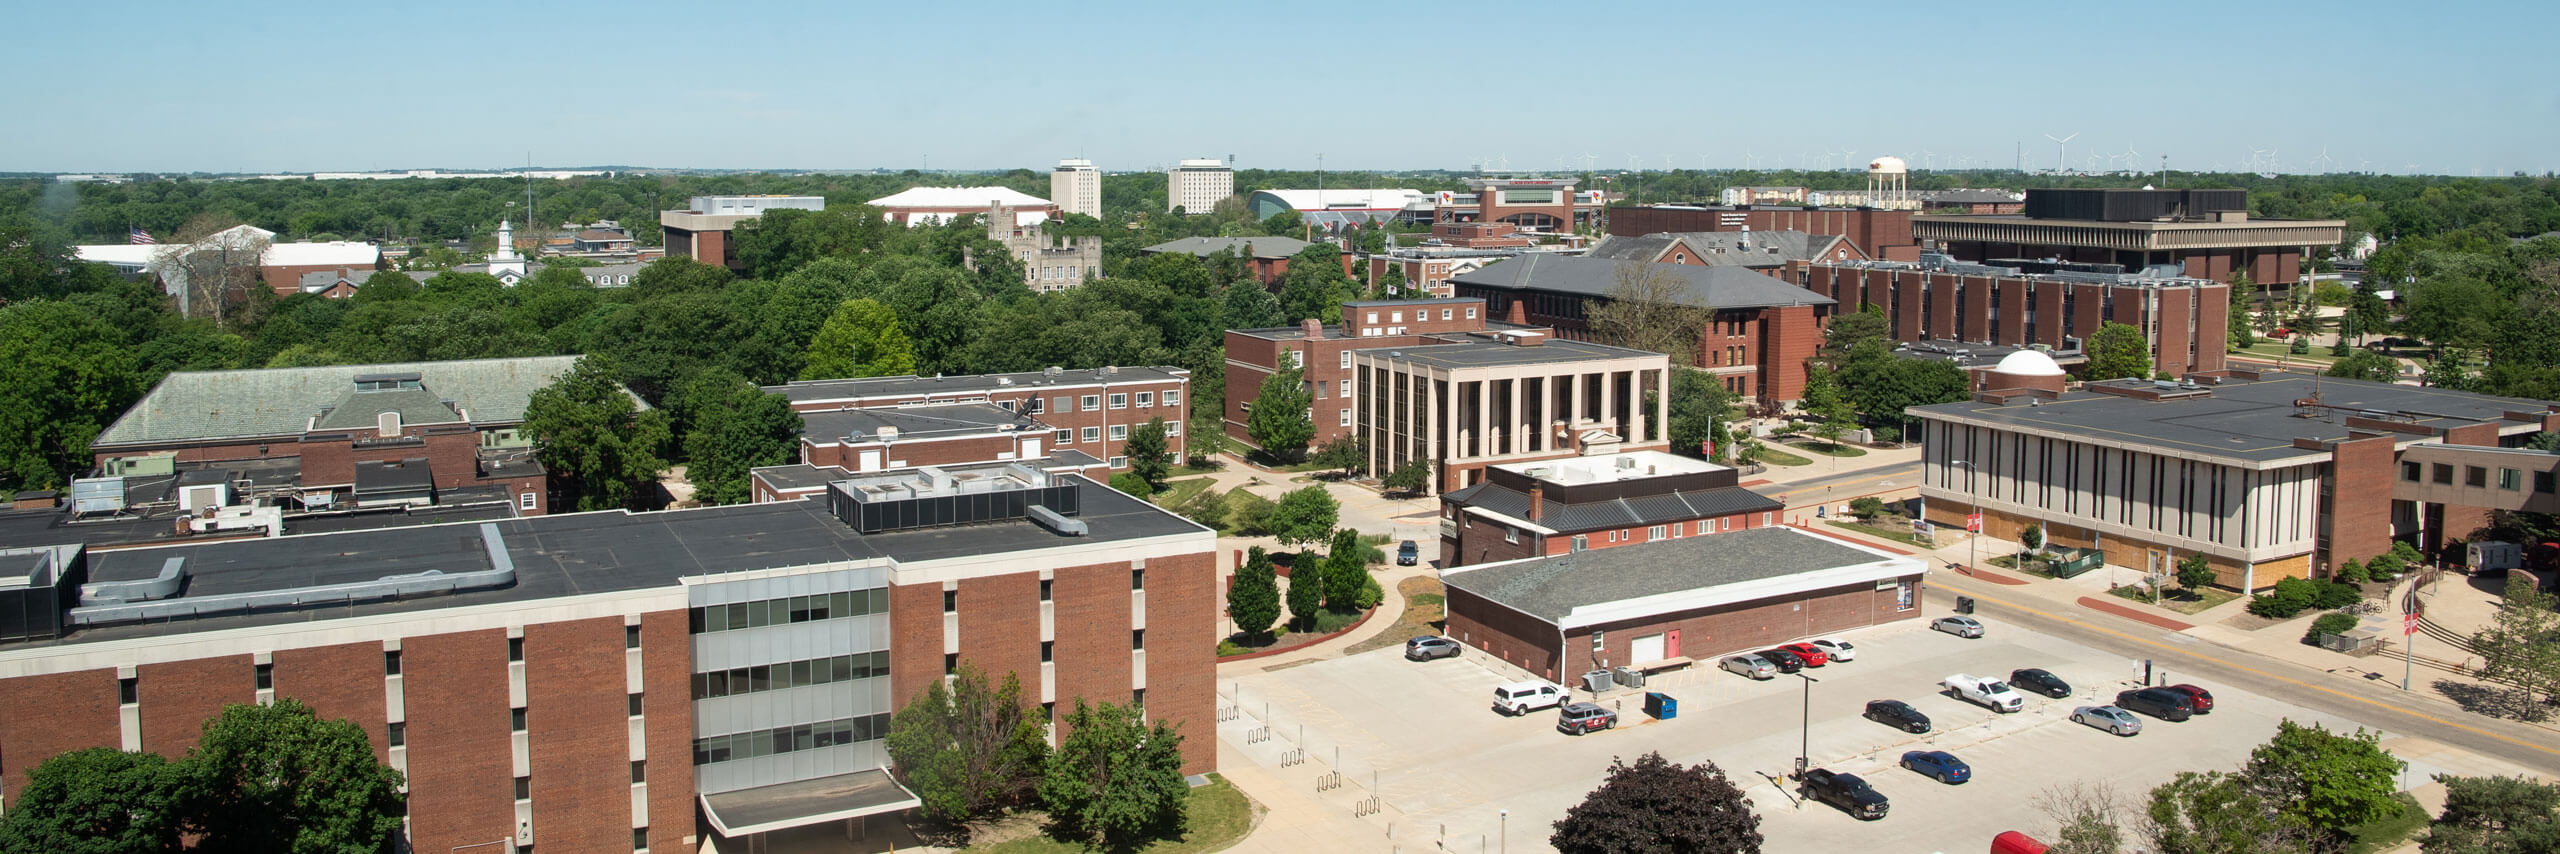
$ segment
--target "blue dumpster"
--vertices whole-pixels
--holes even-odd
[[[1677,700],[1664,692],[1647,692],[1645,695],[1644,710],[1647,714],[1657,719],[1665,720],[1677,717]]]

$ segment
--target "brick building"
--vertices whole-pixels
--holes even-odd
[[[1717,534],[1776,524],[1784,503],[1738,485],[1738,473],[1732,468],[1663,452],[1647,451],[1490,466],[1483,482],[1441,495],[1440,566],[1446,568]]]
[[[1924,425],[1921,495],[1927,520],[1962,531],[1966,514],[1981,511],[1991,537],[2013,540],[2026,525],[2043,525],[2047,543],[2104,549],[2109,563],[2155,573],[2172,572],[2176,560],[2203,553],[2225,587],[2257,591],[2287,577],[2308,577],[2388,551],[2395,537],[2433,551],[2449,537],[2471,537],[2493,510],[2560,506],[2552,486],[2560,455],[2513,451],[2534,433],[2560,428],[2560,404],[2447,390],[2237,369],[2189,375],[2187,383],[2123,380],[2087,384],[2072,392],[2001,375],[1972,401],[1912,408]]]
[[[2017,266],[1963,263],[1929,252],[1918,263],[1884,262],[1817,263],[1798,267],[1789,275],[1808,290],[1837,301],[1839,313],[1875,306],[1887,315],[1892,340],[1912,342],[1936,340],[2014,346],[2042,345],[2055,350],[2076,351],[2104,322],[2122,323],[2143,331],[2156,370],[2177,374],[2220,371],[2225,366],[2229,285],[2177,275],[2171,266],[2133,273],[2060,271],[2033,273],[2029,262],[2006,262]]]
[[[1588,670],[1619,666],[1664,669],[1855,628],[1921,617],[1920,593],[1928,567],[1920,561],[1785,526],[1763,528],[1555,556],[1446,568],[1448,637],[1549,680],[1566,680]]]
[[[1192,255],[1205,261],[1222,251],[1244,260],[1256,281],[1266,286],[1275,285],[1286,272],[1294,256],[1313,244],[1301,239],[1282,236],[1263,236],[1259,237],[1189,237],[1142,248],[1141,254],[1179,253]]]
[[[1634,263],[1646,272],[1678,279],[1686,304],[1713,308],[1714,318],[1701,330],[1694,366],[1717,375],[1726,389],[1771,411],[1802,396],[1806,366],[1821,342],[1821,326],[1833,310],[1834,300],[1748,268],[1530,255],[1509,263],[1489,266],[1451,279],[1458,296],[1483,299],[1491,310],[1514,322],[1551,327],[1566,340],[1589,340],[1594,336],[1586,310],[1591,302],[1608,300]]]
[[[688,210],[662,211],[660,217],[665,257],[692,257],[702,263],[737,268],[737,262],[729,247],[731,234],[739,222],[759,218],[765,211],[783,209],[819,211],[825,209],[825,198],[817,196],[753,195],[749,196],[698,196],[690,198]]]
[[[1815,208],[1784,206],[1730,206],[1710,207],[1665,205],[1609,209],[1606,231],[1612,237],[1634,237],[1671,232],[1795,231],[1808,234],[1841,236],[1876,260],[1917,261],[1922,245],[1914,238],[1912,211],[1858,207]]]
[[[2016,215],[2024,212],[2024,193],[1994,189],[1953,189],[1936,191],[1924,191],[1919,194],[1922,212],[1928,214],[1971,215]]]
[[[560,356],[278,369],[170,373],[89,445],[98,471],[126,500],[116,512],[136,512],[163,502],[201,514],[184,485],[219,486],[218,507],[271,507],[286,516],[482,501],[507,502],[523,515],[541,514],[550,506],[546,477],[519,428],[531,395],[571,369],[578,357]]]
[[[2302,272],[2301,261],[2305,249],[2341,243],[2345,224],[2342,220],[2275,220],[2250,218],[2244,190],[2029,189],[2018,215],[1926,214],[1908,219],[1910,235],[1965,261],[1988,262],[2006,258],[2043,258],[2111,264],[2128,271],[2158,264],[2176,264],[2190,277],[2229,282],[2235,272],[2245,272],[2256,282],[2290,286]]]
[[[1513,178],[1468,178],[1468,193],[1440,192],[1433,200],[1432,218],[1436,226],[1470,223],[1505,224],[1523,231],[1562,234],[1594,229],[1606,211],[1604,199],[1598,191],[1576,191],[1576,178],[1517,177]]]
[[[1016,677],[1043,708],[1085,700],[1134,704],[1182,729],[1185,774],[1211,771],[1215,761],[1213,667],[1218,582],[1212,532],[1087,479],[1005,465],[874,474],[831,485],[824,499],[635,514],[622,511],[109,551],[40,542],[0,551],[10,583],[0,592],[0,793],[13,798],[45,757],[91,746],[180,754],[221,705],[293,697],[360,726],[410,785],[403,850],[661,851],[763,850],[866,837],[868,816],[917,804],[887,776],[883,741],[893,711],[961,663]]]
[[[804,420],[801,462],[862,472],[911,466],[1040,459],[1060,451],[1075,451],[1107,462],[1112,470],[1126,469],[1125,446],[1129,429],[1159,417],[1166,421],[1167,449],[1178,460],[1184,455],[1189,370],[1172,367],[1106,367],[1097,369],[1051,368],[1036,372],[938,377],[900,376],[794,382],[764,389],[784,396]]]
[[[1793,263],[1834,262],[1869,259],[1867,253],[1844,237],[1833,235],[1814,235],[1793,231],[1753,231],[1748,229],[1732,232],[1700,232],[1655,234],[1638,237],[1612,237],[1593,247],[1584,257],[1602,260],[1682,264],[1697,266],[1735,266],[1767,272],[1781,270]]]
[[[1522,248],[1466,248],[1426,245],[1414,247],[1398,247],[1381,252],[1361,256],[1357,262],[1367,266],[1370,282],[1380,281],[1391,268],[1402,275],[1408,289],[1437,298],[1453,297],[1451,279],[1490,264],[1513,258],[1534,250]]]

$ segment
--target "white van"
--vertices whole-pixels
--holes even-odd
[[[1515,716],[1538,710],[1557,707],[1564,699],[1564,690],[1553,684],[1536,681],[1526,681],[1499,686],[1495,689],[1493,707],[1498,713]]]

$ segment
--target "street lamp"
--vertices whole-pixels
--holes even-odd
[[[1810,686],[1819,680],[1800,671],[1794,674],[1800,677],[1804,683],[1803,715],[1800,742],[1800,754],[1795,763],[1795,777],[1801,782],[1808,768],[1809,758],[1809,726]]]
[[[1968,494],[1969,516],[1981,516],[1981,509],[1971,482],[1978,470],[1967,460],[1949,460],[1949,466],[1964,466],[1968,472]],[[1968,538],[1971,542],[1971,555],[1966,570],[1970,572],[1978,568],[1980,536],[1986,531],[1976,530],[1968,519]],[[1987,528],[1987,523],[1981,527]]]
[[[1507,821],[1508,809],[1499,810],[1500,822],[1500,835],[1499,839],[1500,851],[1507,852]]]

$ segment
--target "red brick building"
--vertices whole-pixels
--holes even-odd
[[[1571,554],[1474,565],[1443,570],[1449,616],[1445,634],[1463,644],[1549,680],[1567,680],[1589,670],[1620,666],[1661,670],[1826,634],[1921,616],[1920,595],[1927,566],[1917,560],[1785,526],[1772,527]]]
[[[2041,345],[2055,350],[2076,351],[2104,323],[2123,323],[2144,331],[2156,370],[2174,374],[2221,371],[2225,366],[2229,285],[2174,275],[2072,273],[2026,274],[2013,267],[1960,263],[1932,253],[1918,263],[1821,263],[1797,267],[1790,275],[1812,292],[1837,301],[1839,313],[1875,306],[1886,314],[1892,340],[1911,342],[1936,340],[2013,346]]]
[[[794,382],[764,389],[784,396],[803,417],[802,462],[860,472],[915,466],[1040,459],[1064,450],[1106,461],[1114,471],[1127,469],[1125,445],[1130,430],[1160,417],[1165,422],[1168,452],[1177,460],[1184,456],[1189,370],[1173,367],[1113,367],[1090,369],[1049,368],[1038,372],[937,377],[900,376]]]
[[[1205,261],[1221,252],[1226,252],[1243,261],[1256,281],[1266,286],[1276,285],[1287,271],[1293,257],[1313,244],[1296,238],[1281,236],[1260,236],[1256,237],[1190,237],[1142,248],[1141,254],[1179,253],[1192,255]],[[1351,271],[1346,258],[1345,274]]]
[[[1842,236],[1873,259],[1916,261],[1922,246],[1913,236],[1913,215],[1910,211],[1873,208],[1823,208],[1752,206],[1712,207],[1686,206],[1615,207],[1608,211],[1607,233],[1614,237],[1633,237],[1670,232],[1794,231],[1809,234]]]
[[[1598,191],[1577,191],[1575,178],[1474,178],[1467,181],[1469,193],[1442,192],[1436,196],[1433,213],[1436,233],[1439,226],[1466,223],[1504,224],[1525,231],[1564,235],[1594,228],[1605,209]]]
[[[1747,231],[1669,233],[1627,238],[1612,237],[1591,249],[1584,257],[1604,260],[1680,264],[1695,266],[1736,266],[1770,273],[1796,263],[1868,261],[1868,254],[1844,237],[1835,235],[1813,235],[1792,231]]]
[[[916,805],[883,771],[889,715],[962,663],[1016,678],[1043,708],[1085,700],[1138,705],[1183,732],[1184,773],[1214,769],[1214,644],[1218,581],[1212,532],[1084,478],[987,467],[866,475],[831,486],[825,499],[629,515],[622,511],[107,551],[70,544],[11,549],[0,617],[0,793],[13,798],[45,757],[90,746],[180,754],[221,705],[293,697],[363,728],[384,760],[407,774],[409,816],[401,850],[446,851],[485,845],[549,851],[781,850],[822,838],[863,840],[871,815]]]
[[[1820,345],[1822,324],[1832,312],[1834,300],[1741,266],[1697,266],[1686,264],[1650,264],[1650,271],[1679,278],[1689,304],[1714,308],[1714,318],[1701,332],[1694,366],[1717,375],[1726,389],[1771,411],[1802,396],[1806,362]],[[1590,302],[1607,300],[1619,283],[1622,262],[1570,257],[1526,256],[1513,262],[1486,267],[1452,279],[1457,295],[1485,300],[1492,310],[1515,322],[1553,327],[1561,338],[1588,341],[1594,336],[1586,313]]]
[[[1491,466],[1482,482],[1441,496],[1440,567],[1448,568],[1719,534],[1776,524],[1784,503],[1738,485],[1738,472],[1728,467],[1654,450]]]
[[[2306,247],[2334,246],[2343,240],[2345,222],[2338,220],[2279,220],[2250,218],[2244,190],[2029,189],[2019,214],[1994,216],[1969,214],[1923,215],[1908,220],[1911,235],[1962,260],[1980,262],[2022,258],[2106,264],[2128,271],[2159,264],[2176,264],[2186,276],[2228,283],[2236,272],[2246,272],[2254,282],[2288,286],[2300,276],[2302,254]]]

